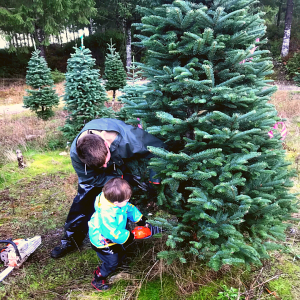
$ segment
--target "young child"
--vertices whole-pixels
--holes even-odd
[[[95,200],[95,212],[88,223],[89,227],[89,235],[92,247],[97,253],[98,257],[102,260],[102,265],[94,271],[94,278],[92,282],[92,286],[99,291],[110,289],[105,279],[112,273],[113,273],[120,264],[125,256],[126,247],[127,247],[134,241],[134,235],[126,229],[127,218],[139,226],[145,226],[146,219],[136,207],[128,202],[132,194],[132,191],[130,186],[126,180],[119,178],[113,178],[104,185],[102,192]]]

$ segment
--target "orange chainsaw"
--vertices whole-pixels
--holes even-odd
[[[148,225],[144,226],[138,226],[133,229],[132,232],[134,235],[135,239],[146,239],[151,237],[156,234],[163,232],[162,228],[158,227],[159,226],[154,226],[149,223],[145,223]]]
[[[30,239],[18,239],[13,241],[11,240],[0,240],[0,243],[6,243],[7,245],[1,250],[0,255],[1,259],[7,267],[4,271],[0,273],[0,283],[15,267],[17,268],[21,266],[27,259],[38,247],[41,243],[41,236],[36,236]]]

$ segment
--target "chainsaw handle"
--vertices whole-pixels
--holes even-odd
[[[7,243],[11,244],[14,248],[17,256],[21,259],[22,259],[22,258],[16,244],[12,241],[10,240],[0,240],[0,243]]]

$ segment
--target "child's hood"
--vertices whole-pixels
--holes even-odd
[[[120,208],[112,203],[106,199],[103,192],[97,196],[95,202],[95,211],[106,210],[114,211],[116,214],[120,209]],[[129,203],[125,204],[128,205],[128,204]],[[124,206],[123,208],[125,208]]]

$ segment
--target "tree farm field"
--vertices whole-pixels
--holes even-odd
[[[55,116],[46,121],[39,120],[31,111],[22,109],[22,100],[26,86],[13,87],[0,90],[0,169],[0,239],[28,238],[38,235],[42,235],[42,244],[24,264],[20,269],[15,269],[0,285],[0,299],[125,299],[162,300],[188,299],[192,300],[209,299],[276,299],[288,300],[300,299],[300,223],[292,224],[286,233],[287,239],[282,242],[282,250],[271,253],[271,259],[263,262],[263,267],[253,267],[248,271],[242,266],[238,267],[224,266],[217,273],[206,267],[204,263],[192,258],[185,264],[176,261],[170,265],[156,258],[156,254],[166,248],[164,235],[136,243],[136,248],[129,252],[128,266],[111,278],[115,283],[110,291],[98,293],[91,287],[92,273],[98,264],[98,260],[88,241],[77,251],[56,261],[50,258],[49,252],[58,242],[63,231],[64,221],[77,190],[77,177],[72,167],[68,153],[69,145],[58,128],[63,125],[66,118],[63,100],[55,110]],[[298,169],[300,150],[300,91],[280,91],[275,92],[271,100],[280,115],[285,121],[288,131],[284,146],[286,150],[287,159],[291,162],[291,167]],[[16,155],[17,148],[21,150],[27,167],[19,170]],[[293,192],[300,192],[300,180],[298,176],[294,180]],[[64,94],[63,83],[56,86],[59,95]],[[152,214],[166,217],[166,213],[160,209]],[[4,110],[16,104],[21,109],[8,111]],[[0,271],[6,269],[0,264]],[[233,294],[239,294],[239,298]]]

